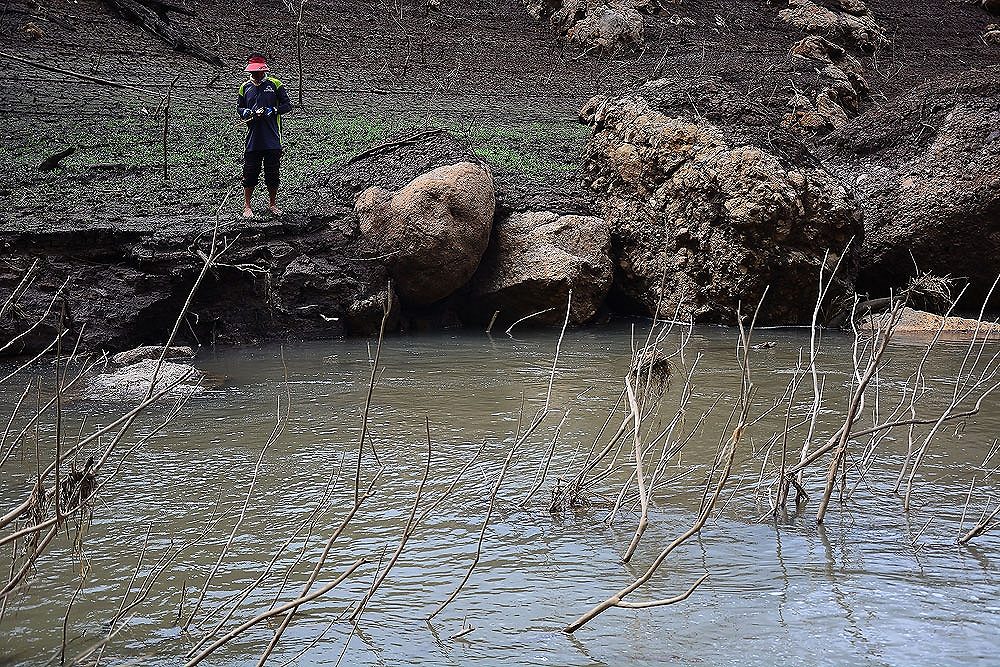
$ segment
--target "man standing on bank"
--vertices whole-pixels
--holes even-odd
[[[280,81],[267,75],[269,69],[264,57],[259,54],[251,54],[246,69],[250,78],[239,87],[237,115],[246,122],[248,127],[243,172],[245,199],[244,217],[253,218],[252,201],[253,191],[259,182],[262,166],[269,197],[269,209],[274,216],[282,214],[275,201],[279,184],[279,167],[282,150],[281,115],[291,110],[292,106],[286,90]]]

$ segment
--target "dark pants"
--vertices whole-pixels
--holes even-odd
[[[261,170],[263,166],[265,184],[269,190],[277,189],[279,185],[279,167],[281,150],[257,150],[246,152],[243,169],[243,187],[248,188],[254,188],[259,182]]]

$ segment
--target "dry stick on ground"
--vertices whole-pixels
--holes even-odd
[[[169,84],[165,100],[162,139],[163,173],[163,179],[168,180],[168,169],[167,148],[168,130],[169,116],[172,93],[173,89],[180,77],[179,73]]]
[[[54,170],[59,167],[62,160],[74,154],[77,150],[77,146],[73,145],[57,152],[45,158],[42,162],[38,164],[37,169],[43,172],[49,172]]]
[[[159,99],[154,91],[155,86],[141,87],[106,79],[100,78],[53,66],[12,55],[4,52],[0,52],[0,59],[3,59],[55,73],[62,74],[101,85],[133,91],[152,100]]]
[[[300,0],[299,7],[298,17],[296,25],[296,44],[298,68],[298,104],[300,108],[304,107],[303,96],[304,89],[303,74],[302,39],[303,16],[305,0]]]
[[[270,618],[286,613],[294,613],[300,606],[317,598],[328,592],[348,578],[357,569],[366,562],[366,558],[359,558],[344,572],[334,581],[311,593],[302,596],[285,604],[261,614],[235,628],[215,642],[185,664],[185,667],[193,667],[206,658],[219,648],[254,626]]]
[[[434,129],[420,132],[399,140],[391,141],[379,144],[356,154],[343,163],[343,167],[348,166],[386,149],[413,144],[422,139],[431,136],[444,132],[444,129]]]
[[[219,56],[199,45],[191,42],[179,31],[162,16],[152,9],[141,4],[135,0],[105,0],[116,8],[126,19],[141,26],[153,34],[176,51],[187,53],[199,59],[221,68],[223,63]]]

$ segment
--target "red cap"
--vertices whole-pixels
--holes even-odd
[[[263,56],[253,56],[249,58],[245,71],[249,72],[262,71],[269,71],[269,69],[265,59]]]

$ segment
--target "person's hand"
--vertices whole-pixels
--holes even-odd
[[[251,110],[247,108],[240,109],[240,117],[246,120],[251,118],[253,114]]]
[[[266,107],[264,110],[264,115],[269,117],[270,116],[274,114],[276,110],[272,107]]]
[[[263,115],[264,113],[264,108],[259,108],[257,109],[256,109],[255,113],[258,117]]]

